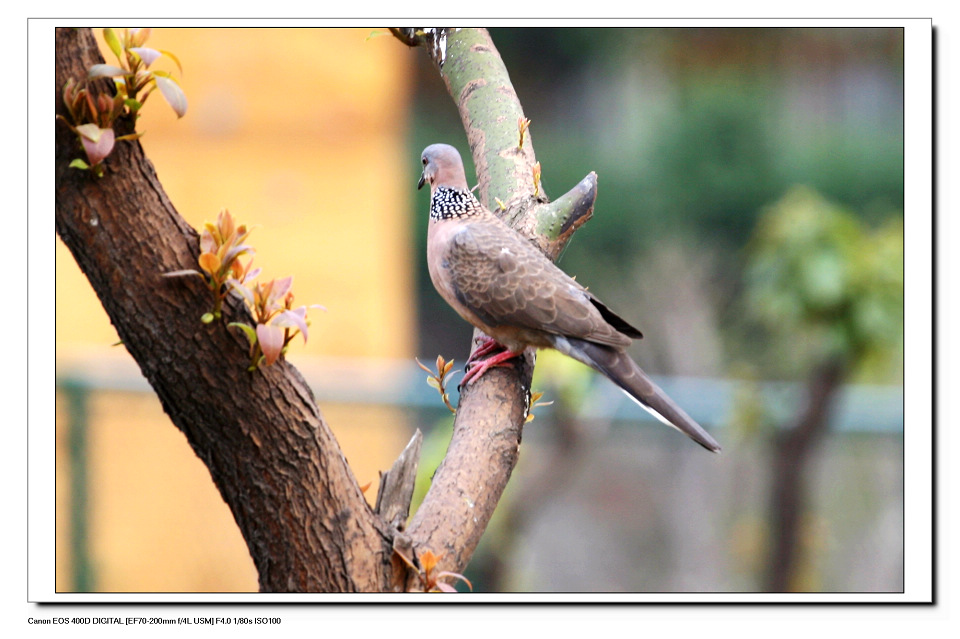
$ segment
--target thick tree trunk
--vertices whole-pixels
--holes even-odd
[[[138,142],[118,142],[101,179],[67,165],[82,153],[74,135],[63,122],[56,122],[56,230],[91,283],[124,344],[156,392],[167,414],[209,469],[214,482],[230,508],[250,549],[263,591],[351,591],[380,589],[390,568],[390,544],[362,494],[336,442],[314,403],[310,389],[295,368],[283,362],[249,373],[246,339],[225,328],[225,322],[241,317],[245,310],[237,303],[226,304],[224,321],[203,325],[199,317],[211,308],[212,296],[197,278],[163,278],[162,273],[197,267],[198,235],[175,211]],[[90,30],[58,29],[56,36],[56,113],[64,114],[60,91],[69,78],[84,79],[90,66],[102,60]]]

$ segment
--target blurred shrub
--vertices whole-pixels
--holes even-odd
[[[767,366],[779,373],[805,371],[819,361],[838,358],[853,364],[884,361],[903,347],[903,223],[901,217],[891,218],[876,229],[868,229],[860,219],[807,187],[796,187],[763,212],[747,248],[750,259],[745,272],[745,316],[767,339],[759,340],[767,353]]]

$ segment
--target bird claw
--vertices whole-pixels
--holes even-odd
[[[470,358],[474,361],[469,361],[465,367],[465,374],[458,386],[458,390],[461,390],[480,377],[490,368],[501,366],[506,366],[508,361],[521,355],[523,351],[519,352],[513,352],[488,337],[492,343],[492,347],[489,343],[484,343]],[[497,347],[505,350],[477,362],[476,354],[483,349],[485,355]]]
[[[494,339],[489,337],[484,336],[479,338],[477,348],[471,353],[466,362],[465,368],[469,368],[479,360],[485,356],[498,349],[502,350],[506,348]]]

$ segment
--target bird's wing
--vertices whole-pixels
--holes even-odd
[[[481,220],[466,222],[452,235],[443,256],[443,266],[446,270],[457,301],[493,328],[507,326],[571,337],[622,348],[630,344],[632,337],[641,337],[640,332],[610,311],[583,287],[557,267],[529,242],[497,220],[486,216]]]

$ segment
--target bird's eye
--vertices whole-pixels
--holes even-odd
[[[422,159],[422,164],[425,166],[427,163],[427,159],[428,158],[424,157]]]

